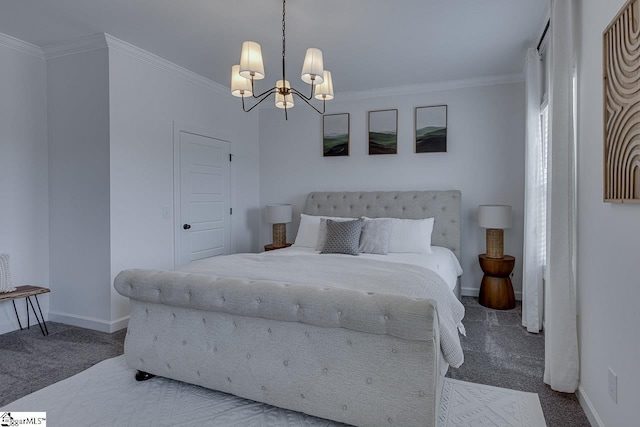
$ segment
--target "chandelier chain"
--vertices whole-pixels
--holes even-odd
[[[286,0],[283,0],[282,22],[282,56],[284,61],[285,56],[286,40],[285,35],[286,23],[285,25],[286,10],[285,8],[286,4]]]

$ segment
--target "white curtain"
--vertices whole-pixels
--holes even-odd
[[[576,247],[576,155],[575,128],[575,56],[573,40],[573,0],[551,0],[550,79],[549,115],[550,129],[548,232],[548,279],[545,295],[545,363],[544,382],[550,385],[553,390],[564,392],[573,392],[578,388],[579,366],[576,319],[576,277],[575,273]]]
[[[524,235],[523,262],[522,323],[529,332],[537,333],[542,329],[543,287],[543,260],[541,255],[543,251],[542,245],[546,245],[543,228],[546,223],[542,217],[547,213],[539,208],[546,206],[546,203],[541,203],[546,196],[541,167],[543,160],[542,143],[540,121],[540,109],[542,94],[542,63],[538,49],[530,48],[527,53],[526,74],[526,115],[525,190]]]

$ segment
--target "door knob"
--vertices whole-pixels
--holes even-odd
[[[184,230],[189,230],[191,227],[191,225],[189,224],[184,224],[183,227]]]

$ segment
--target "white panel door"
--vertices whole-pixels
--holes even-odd
[[[180,179],[180,196],[178,253],[177,268],[195,260],[230,253],[230,172],[229,143],[215,138],[179,130]]]

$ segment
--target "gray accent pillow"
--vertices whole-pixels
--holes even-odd
[[[323,248],[320,254],[329,254],[334,253],[354,255],[359,255],[359,246],[360,238],[364,221],[360,219],[352,221],[339,221],[327,220],[327,231],[325,243]]]
[[[359,250],[362,253],[366,253],[386,255],[388,251],[390,237],[393,224],[393,220],[388,218],[383,219],[364,219],[364,222],[360,239]]]
[[[339,222],[346,221],[352,221],[358,218],[351,218],[329,217],[321,217],[317,243],[315,249],[318,251],[322,251],[324,247],[326,239],[327,230],[326,221],[329,219]]]

